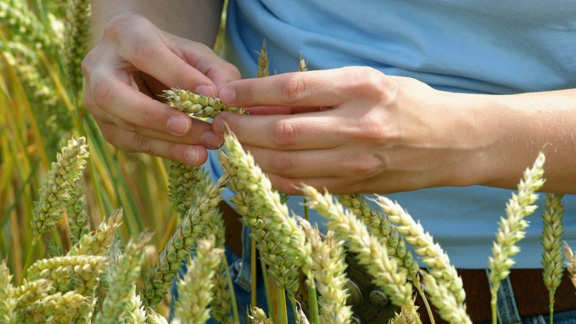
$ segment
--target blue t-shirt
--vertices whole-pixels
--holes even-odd
[[[441,90],[472,93],[504,94],[572,88],[576,88],[576,0],[557,0],[550,2],[535,0],[504,1],[498,0],[471,1],[455,0],[289,0],[231,0],[229,6],[224,57],[239,67],[245,77],[254,77],[257,69],[257,55],[263,40],[267,42],[271,71],[277,73],[297,71],[300,56],[306,58],[310,71],[348,66],[369,66],[388,74],[415,78]],[[401,204],[435,239],[447,252],[453,264],[460,268],[486,268],[500,217],[505,215],[505,205],[513,191],[480,186],[435,188],[387,195]],[[517,268],[540,268],[542,248],[540,242],[544,194],[539,199],[540,208],[528,219],[532,222],[521,245],[522,252],[515,257]],[[576,196],[565,196],[565,240],[576,248]],[[215,179],[222,174],[218,162],[218,151],[212,151],[207,166]],[[301,197],[291,197],[288,205],[298,214],[302,214]],[[226,197],[233,193],[226,191]]]

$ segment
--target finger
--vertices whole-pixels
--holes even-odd
[[[213,96],[217,93],[217,89],[215,85],[209,77],[205,75],[193,66],[194,62],[190,63],[185,61],[183,54],[178,55],[175,51],[175,49],[168,46],[168,40],[156,30],[150,30],[155,33],[159,37],[150,37],[150,35],[141,31],[132,32],[131,34],[124,38],[125,42],[121,44],[121,56],[140,70],[152,76],[160,82],[169,87],[178,87],[200,92],[204,94]]]
[[[336,147],[345,139],[338,125],[343,125],[337,117],[326,115],[319,112],[293,115],[259,115],[249,116],[222,112],[214,120],[212,126],[216,134],[222,136],[228,129],[237,136],[241,143],[271,149],[296,150],[315,149],[324,149]]]
[[[149,137],[136,133],[127,131],[114,125],[102,125],[101,129],[106,140],[113,145],[128,152],[138,152],[145,153],[183,163],[194,165],[202,165],[207,159],[207,152],[206,148],[200,145],[188,145],[170,142],[165,141]]]
[[[276,106],[260,106],[258,107],[254,107],[244,108],[252,115],[271,115],[286,114],[284,115],[293,114],[311,112],[322,111],[328,108],[314,107],[298,107]]]
[[[336,153],[332,150],[309,150],[287,151],[272,150],[243,144],[243,148],[253,155],[256,162],[264,172],[284,177],[297,178],[330,177],[340,175],[340,164],[329,163],[334,160]]]
[[[328,190],[333,194],[343,194],[352,192],[342,185],[342,179],[330,177],[320,178],[291,178],[273,175],[268,175],[273,187],[277,190],[288,195],[302,195],[301,189],[303,185],[307,185],[313,187],[322,192]],[[339,189],[340,187],[344,187],[343,189]]]
[[[224,87],[228,83],[241,79],[241,74],[237,67],[214,54],[214,52],[208,47],[194,42],[191,46],[182,46],[182,52],[185,60],[209,78],[215,84],[218,91]],[[186,40],[181,40],[181,42],[190,42]]]
[[[169,107],[169,106],[154,100],[125,83],[121,81],[122,76],[118,76],[111,72],[99,72],[92,73],[91,87],[90,91],[96,106],[121,120],[141,128],[147,128],[157,132],[170,133],[177,136],[190,135],[194,135],[198,136],[205,132],[210,130],[210,125],[198,122],[192,127],[192,120],[185,114]]]
[[[337,105],[345,101],[350,95],[354,87],[362,81],[356,72],[352,73],[347,69],[301,72],[281,74],[263,78],[247,79],[232,82],[220,91],[219,96],[226,104],[246,107],[255,106],[271,106],[328,107]]]

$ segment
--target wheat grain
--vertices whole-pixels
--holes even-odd
[[[84,186],[84,182],[81,177],[78,182],[77,181],[70,192],[70,201],[68,207],[68,222],[70,234],[70,239],[72,244],[76,244],[83,236],[90,232],[90,226],[88,218],[89,218],[87,211],[86,196],[83,192]]]

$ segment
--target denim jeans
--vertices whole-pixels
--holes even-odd
[[[230,267],[230,273],[234,283],[234,287],[240,318],[240,324],[247,324],[246,311],[250,308],[251,295],[250,253],[244,253],[241,257],[235,254],[231,249],[227,248],[225,253]],[[498,293],[498,310],[499,324],[511,324],[515,323],[530,324],[549,324],[549,314],[540,315],[521,318],[519,315],[510,281],[506,279],[502,281],[500,289]],[[576,324],[576,310],[569,310],[571,311],[558,312],[554,314],[554,324]],[[258,306],[268,312],[266,301],[264,285],[262,281],[262,276],[257,276],[258,280],[257,284],[258,290],[257,292]],[[243,247],[243,251],[250,251],[249,228],[244,227],[242,235]],[[177,286],[174,281],[171,291],[172,295],[170,318],[172,318],[173,308],[174,302],[178,296]],[[294,322],[291,307],[288,307],[290,324]],[[185,273],[187,268],[183,267],[179,273],[180,279]],[[206,323],[213,324],[217,324],[216,320],[211,319]],[[477,323],[478,324],[492,324],[491,322]]]

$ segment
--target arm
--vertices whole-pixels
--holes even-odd
[[[91,4],[92,8],[92,30],[93,40],[97,41],[101,39],[105,27],[114,17],[124,14],[134,14],[145,18],[160,29],[174,35],[199,42],[212,47],[217,34],[220,22],[223,4],[223,0],[171,0],[167,1],[145,0],[127,0],[123,1],[109,0],[93,0]]]
[[[234,116],[222,114],[212,123],[216,133],[223,134],[225,123],[235,132],[245,148],[249,150],[277,188],[288,193],[297,193],[296,186],[305,183],[320,189],[326,188],[333,193],[382,193],[413,190],[427,187],[484,185],[514,189],[525,168],[531,165],[542,147],[547,154],[545,191],[576,193],[576,145],[573,132],[576,127],[576,89],[513,95],[491,95],[459,94],[435,90],[415,79],[389,76],[370,68],[351,67],[342,69],[282,74],[263,79],[251,79],[232,82],[219,93],[225,103],[246,107],[261,106],[251,109],[252,116]]]
[[[123,1],[95,0],[93,4],[93,30],[95,46],[85,58],[82,65],[86,81],[85,104],[98,123],[106,140],[115,146],[130,152],[144,152],[184,163],[199,165],[207,159],[207,148],[217,148],[223,140],[213,132],[209,124],[196,120],[192,120],[183,113],[174,110],[157,100],[161,90],[173,87],[188,89],[206,95],[215,95],[225,83],[241,78],[238,69],[218,57],[211,49],[219,26],[222,1],[172,1],[132,0]]]

